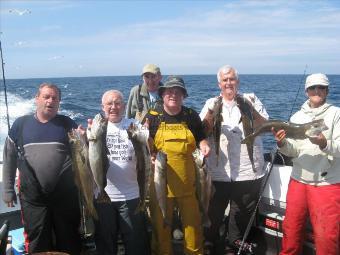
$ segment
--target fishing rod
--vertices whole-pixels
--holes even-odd
[[[247,245],[247,247],[245,247],[245,241],[247,238],[249,234],[251,227],[253,224],[258,208],[263,196],[264,191],[269,180],[274,164],[274,162],[276,158],[279,154],[279,150],[277,147],[275,151],[274,154],[272,149],[271,156],[270,166],[268,172],[265,178],[259,194],[260,194],[253,212],[247,226],[241,242],[238,249],[237,255],[241,255],[242,250],[247,250],[252,253],[252,248],[256,246],[252,245]],[[300,91],[301,85],[302,84],[304,80],[306,75],[307,66],[306,64],[303,75],[299,83],[298,90],[296,94],[294,102],[293,102],[291,110],[289,115],[287,119],[289,120],[291,116]]]
[[[2,70],[2,74],[4,90],[5,99],[6,111],[7,121],[8,131],[8,133],[10,129],[9,114],[8,108],[7,93],[7,88],[5,79],[4,64],[2,48],[1,39],[0,41],[0,46],[1,60]]]

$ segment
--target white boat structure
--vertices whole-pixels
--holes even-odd
[[[282,229],[282,223],[284,218],[286,207],[286,197],[288,189],[288,186],[292,169],[292,164],[291,159],[279,153],[275,158],[273,168],[271,172],[266,186],[264,190],[262,198],[260,202],[255,224],[255,228],[256,228],[263,232],[265,238],[266,246],[271,252],[267,254],[278,254],[281,249],[281,240],[283,236]],[[306,229],[306,239],[303,248],[303,255],[314,255],[316,253],[313,241],[313,235],[310,223],[308,221]],[[269,154],[265,154],[266,166],[267,171],[269,172],[271,159]]]

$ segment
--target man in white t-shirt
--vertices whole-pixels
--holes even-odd
[[[117,243],[118,233],[120,233],[125,247],[126,254],[137,255],[148,254],[149,249],[144,212],[135,212],[139,202],[139,188],[137,180],[136,159],[134,148],[128,137],[127,129],[131,123],[138,125],[133,119],[124,118],[125,105],[122,93],[116,90],[109,90],[104,93],[102,97],[102,109],[108,121],[106,143],[108,150],[108,156],[110,164],[107,173],[107,183],[105,190],[110,197],[111,203],[97,203],[96,206],[99,218],[96,230],[96,243],[99,254],[104,255],[108,254],[112,255],[117,254]]]

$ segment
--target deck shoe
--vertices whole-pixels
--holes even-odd
[[[173,232],[173,239],[178,240],[183,240],[183,236],[184,238],[183,232],[179,229],[175,229]]]
[[[257,244],[248,242],[244,242],[241,249],[241,254],[247,255],[251,255],[255,254],[254,252],[254,248],[257,247]],[[240,248],[242,243],[242,240],[238,240],[240,239],[237,240],[233,242],[233,246],[237,249],[237,252]]]

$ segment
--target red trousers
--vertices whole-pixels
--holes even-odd
[[[291,179],[289,185],[287,196],[287,205],[285,217],[283,224],[283,233],[282,250],[279,255],[300,255],[302,250],[302,245],[304,241],[304,234],[306,219],[308,215],[309,215],[313,230],[316,251],[317,255],[340,255],[340,183],[324,186],[314,186],[301,183],[295,180]]]

